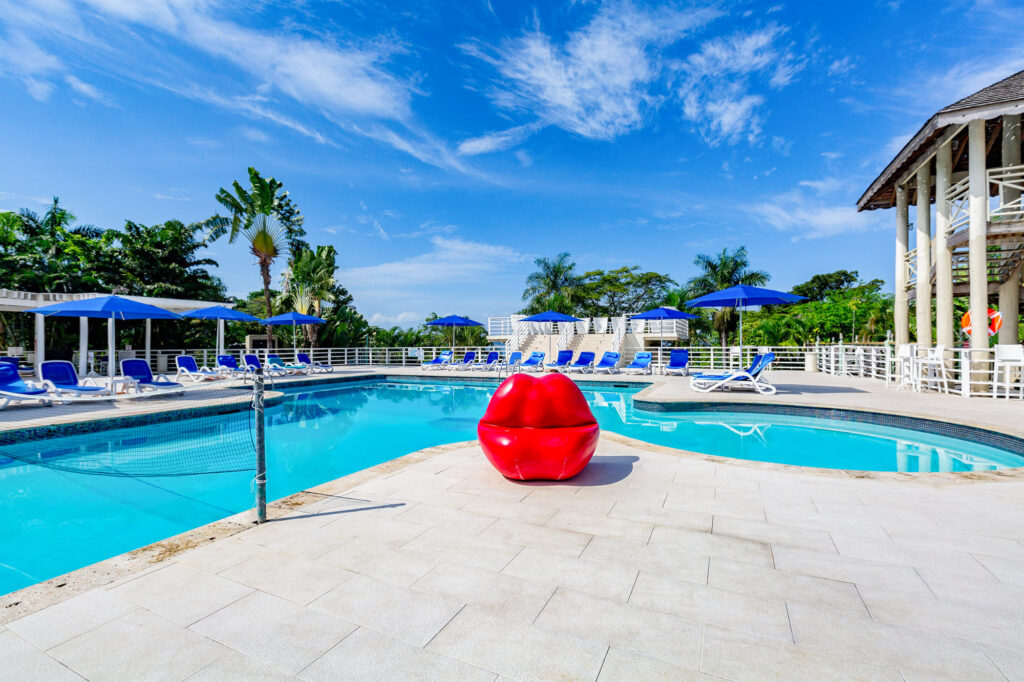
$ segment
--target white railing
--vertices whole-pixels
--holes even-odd
[[[563,350],[568,349],[576,333],[577,323],[560,324],[561,329],[557,341],[556,348],[559,350]]]
[[[487,332],[488,336],[497,337],[511,336],[515,331],[518,326],[518,322],[526,316],[523,315],[506,315],[508,316],[487,317]]]
[[[624,316],[611,319],[612,338],[611,351],[621,353],[627,329],[627,318]]]
[[[947,231],[947,237],[951,235],[962,227],[965,227],[969,222],[969,179],[965,178],[960,181],[951,185],[947,195],[950,206],[950,222]]]
[[[904,257],[904,266],[906,270],[906,278],[907,288],[910,288],[916,285],[918,265],[917,248],[909,249]]]
[[[1015,221],[1024,220],[1024,204],[1021,197],[1024,196],[1024,165],[988,169],[988,182],[997,187],[1000,200],[995,207],[989,206],[988,218],[991,221]]]
[[[529,333],[529,325],[526,323],[516,323],[512,333],[505,343],[505,349],[510,354],[519,350],[524,340]]]

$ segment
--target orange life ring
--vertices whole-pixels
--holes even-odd
[[[989,308],[987,311],[989,321],[988,330],[988,336],[992,337],[1002,328],[1002,316],[1000,312]],[[969,335],[972,333],[971,316],[970,310],[961,317],[961,329]]]

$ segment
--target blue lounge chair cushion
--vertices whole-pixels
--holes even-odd
[[[580,355],[577,359],[571,366],[576,368],[583,367],[589,367],[594,361],[596,354],[593,352],[585,351],[580,353]]]
[[[560,350],[557,355],[555,361],[546,365],[549,367],[562,367],[568,365],[572,359],[574,352],[571,350]]]
[[[21,379],[15,366],[8,363],[0,363],[0,392],[28,397],[46,395],[46,389],[31,386]]]
[[[156,380],[153,375],[148,363],[142,359],[127,359],[121,361],[121,371],[123,375],[135,380],[141,386],[160,388],[175,388],[182,387],[182,384],[165,380]]]
[[[672,349],[670,353],[670,357],[668,365],[665,367],[668,369],[683,369],[688,365],[689,353],[689,349]]]
[[[652,352],[641,351],[636,353],[632,362],[624,367],[624,369],[642,369],[647,367],[650,365],[652,358]]]
[[[616,366],[621,356],[619,352],[606,351],[603,355],[599,363],[594,368],[612,368]]]
[[[44,381],[50,381],[58,390],[73,391],[87,393],[96,393],[107,392],[108,388],[104,386],[83,385],[79,383],[78,375],[72,363],[64,360],[44,361],[40,366],[40,378]]]

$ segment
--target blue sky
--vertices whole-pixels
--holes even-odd
[[[252,166],[283,181],[305,214],[310,242],[335,244],[340,254],[340,280],[354,293],[357,308],[376,324],[417,324],[430,311],[488,316],[515,311],[533,258],[570,250],[583,270],[631,265],[668,273],[681,282],[693,274],[693,256],[746,244],[755,266],[771,272],[771,284],[784,290],[816,273],[845,268],[891,280],[893,212],[855,213],[855,199],[932,111],[1024,67],[1024,7],[1005,2],[709,3],[459,1],[399,3],[349,1],[87,0],[0,0],[0,210],[42,207],[55,194],[85,222],[116,229],[127,219],[148,223],[202,220],[218,210],[212,196]],[[259,288],[258,274],[243,246],[217,242],[210,248],[232,295]]]

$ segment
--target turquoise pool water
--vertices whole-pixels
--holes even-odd
[[[96,476],[14,461],[0,465],[0,595],[251,508],[251,472],[144,478]],[[477,384],[409,382],[362,382],[311,389],[289,389],[283,403],[267,409],[268,499],[275,499],[429,446],[475,439],[475,427],[495,387]],[[701,453],[810,466],[887,471],[983,470],[1024,465],[1024,459],[1002,450],[918,432],[846,422],[797,417],[723,413],[669,414],[634,410],[630,388],[606,388],[584,391],[602,428],[646,441]],[[167,429],[138,427],[48,440],[52,452],[111,452],[130,446],[132,457],[157,459],[166,448]],[[173,438],[192,456],[232,445],[243,448],[251,435],[237,414],[200,418],[178,428]],[[118,467],[131,467],[122,459]]]

